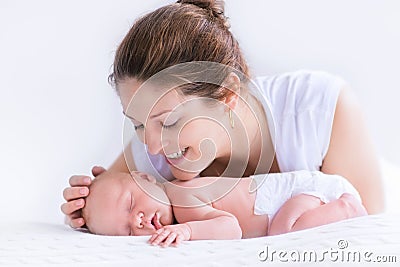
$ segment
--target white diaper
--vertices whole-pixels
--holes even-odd
[[[344,193],[349,193],[353,195],[361,202],[360,196],[356,189],[344,178],[338,175],[330,175],[317,171],[295,171],[295,172],[263,174],[251,176],[257,184],[257,189],[254,210],[254,214],[259,215],[263,215],[267,214],[270,222],[282,205],[289,199],[294,196],[301,194],[306,194],[320,198],[322,202],[327,203],[338,198]]]

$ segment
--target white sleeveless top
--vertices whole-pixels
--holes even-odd
[[[263,105],[270,129],[279,168],[281,172],[286,172],[302,170],[319,171],[328,149],[336,104],[340,90],[345,83],[341,78],[324,72],[302,70],[298,71],[271,76],[255,78],[254,82],[256,86],[250,86],[250,92],[258,98]],[[140,142],[135,135],[132,140],[131,147],[135,165],[138,171],[147,172],[161,181],[174,179],[164,156],[160,155],[153,155],[148,153],[146,145]]]

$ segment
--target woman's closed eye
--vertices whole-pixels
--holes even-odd
[[[177,120],[177,121],[171,124],[166,125],[168,124],[162,124],[162,126],[164,129],[168,129],[173,127],[177,124],[179,120]]]
[[[177,121],[171,124],[162,124],[161,122],[161,126],[165,129],[168,129],[173,127],[177,125],[175,124],[177,124],[179,120],[177,120]],[[142,129],[144,129],[144,125],[142,124],[138,125],[134,125],[135,132],[136,131]]]
[[[144,128],[143,124],[141,124],[137,126],[135,124],[134,127],[135,131],[140,130],[138,129],[143,129]]]
[[[169,129],[177,125],[179,121],[179,119],[174,122],[170,123],[164,123],[166,124],[161,123],[161,126],[165,129]]]

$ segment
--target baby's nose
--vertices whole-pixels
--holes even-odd
[[[143,228],[144,225],[143,220],[145,219],[144,214],[143,212],[140,212],[136,214],[135,219],[135,224],[137,228]]]

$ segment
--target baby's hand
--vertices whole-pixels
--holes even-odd
[[[189,240],[191,235],[191,231],[190,227],[186,224],[177,224],[175,225],[168,225],[161,228],[157,230],[155,234],[152,235],[148,242],[152,245],[159,245],[163,247],[166,247],[172,244],[175,246],[179,245],[182,241],[184,241]]]

